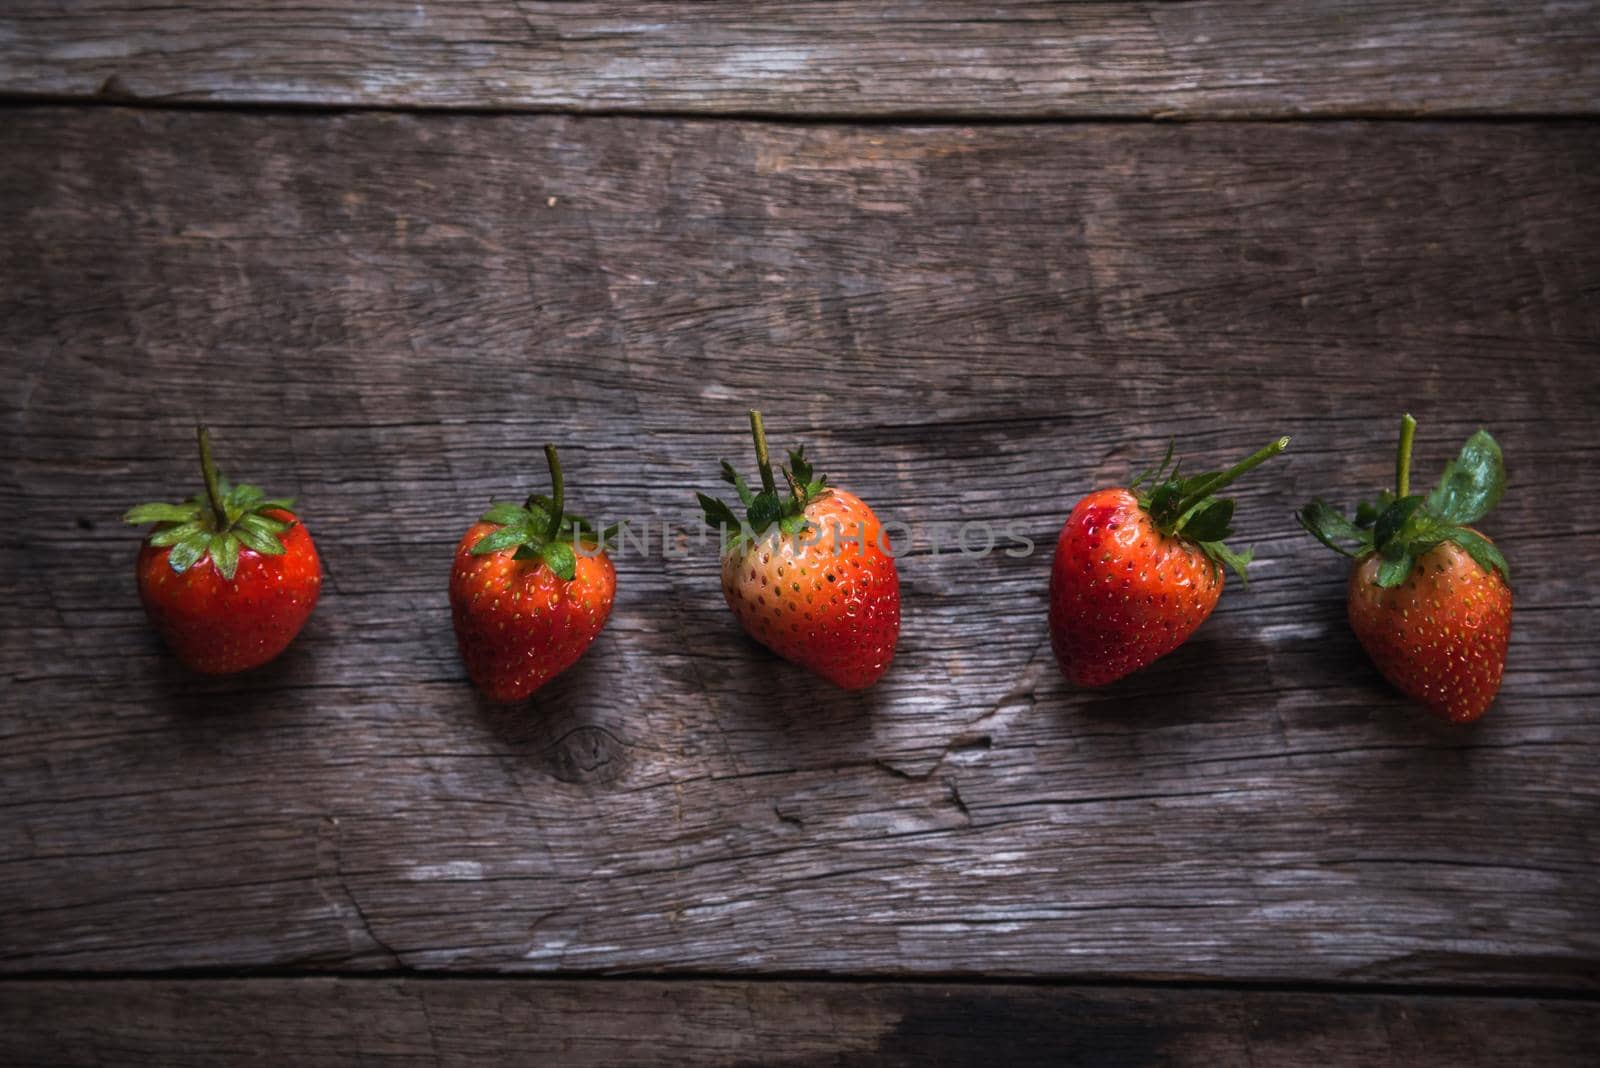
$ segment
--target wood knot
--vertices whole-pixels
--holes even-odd
[[[120,76],[113,74],[104,79],[97,91],[96,95],[103,99],[116,100],[137,100],[137,95],[124,81]]]
[[[547,752],[552,774],[561,781],[571,783],[610,784],[620,780],[626,772],[628,759],[628,746],[604,727],[585,725],[574,728],[555,742]]]

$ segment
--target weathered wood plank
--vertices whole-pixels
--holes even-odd
[[[1571,484],[1597,462],[1600,128],[1573,125],[1363,124],[868,129],[526,117],[282,116],[26,108],[3,116],[0,339],[16,383],[6,396],[0,738],[0,969],[244,966],[1159,976],[1595,985],[1600,976],[1600,773],[1590,571],[1600,560],[1600,501]],[[496,712],[476,704],[457,664],[443,592],[450,546],[484,502],[543,478],[538,443],[564,444],[572,497],[591,512],[692,523],[692,490],[713,486],[717,458],[745,456],[743,410],[761,404],[779,441],[804,438],[832,476],[923,533],[903,567],[906,623],[896,667],[869,695],[830,693],[743,641],[720,601],[713,547],[622,557],[615,620],[585,662],[531,707]],[[1340,563],[1296,528],[1289,513],[1309,492],[1383,485],[1400,407],[1422,419],[1420,464],[1431,469],[1479,422],[1492,426],[1509,455],[1514,489],[1488,525],[1518,569],[1518,612],[1505,695],[1479,727],[1454,731],[1407,710],[1368,667],[1342,622]],[[1043,624],[1049,545],[1074,497],[1135,467],[1175,434],[1196,463],[1240,454],[1283,431],[1297,436],[1289,457],[1242,486],[1240,524],[1260,566],[1183,652],[1106,693],[1070,693],[1051,664]],[[291,654],[255,676],[211,682],[185,677],[161,652],[137,608],[122,506],[190,486],[189,423],[210,418],[224,465],[300,496],[330,572],[323,604]],[[928,551],[929,525],[1017,519],[1041,551],[974,561]]]
[[[367,1063],[438,1066],[510,1061],[572,1065],[983,1065],[1248,1066],[1257,1064],[1558,1066],[1592,1064],[1600,1054],[1600,1009],[1592,1002],[1447,996],[1356,995],[1121,988],[1082,989],[974,984],[367,979],[257,979],[241,981],[0,982],[0,1060],[40,1066],[160,1064],[163,1068],[270,1060],[307,1067]]]
[[[1417,6],[1374,0],[1238,0],[971,4],[950,0],[848,6],[812,0],[790,3],[565,3],[441,0],[311,4],[276,11],[250,4],[207,7],[204,17],[181,5],[103,0],[63,5],[53,0],[12,0],[0,14],[0,92],[171,101],[853,116],[1168,116],[1594,114],[1600,110],[1600,3],[1588,0],[1511,5],[1472,0]]]

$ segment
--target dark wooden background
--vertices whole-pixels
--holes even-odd
[[[1600,735],[1591,572],[1600,561],[1600,445],[1600,5],[1159,3],[842,5],[438,3],[221,10],[20,0],[0,12],[0,350],[5,359],[0,590],[0,1061],[23,1063],[461,1063],[482,1058],[587,1063],[1582,1064],[1600,1059]],[[746,408],[762,406],[777,444],[803,440],[833,478],[920,533],[901,566],[905,623],[893,671],[866,695],[831,691],[745,640],[722,604],[712,544],[622,555],[614,619],[584,661],[526,706],[498,710],[475,699],[456,657],[444,593],[450,548],[484,503],[543,483],[542,442],[560,443],[575,505],[694,530],[693,491],[715,488],[718,458],[747,462]],[[1385,687],[1343,624],[1343,564],[1297,528],[1291,511],[1314,492],[1345,501],[1387,482],[1399,411],[1419,416],[1419,469],[1431,475],[1480,424],[1504,444],[1512,489],[1486,525],[1515,567],[1516,623],[1501,701],[1470,729],[1431,722]],[[1283,432],[1291,451],[1241,484],[1238,526],[1259,563],[1192,642],[1148,671],[1102,692],[1072,692],[1054,668],[1043,623],[1050,548],[1072,501],[1178,443],[1191,465],[1231,460]],[[187,676],[163,651],[136,602],[126,505],[192,493],[195,420],[211,424],[224,470],[298,497],[327,567],[323,601],[291,652],[258,673],[216,681]],[[972,520],[1014,525],[1038,543],[1026,558],[933,553],[930,528]]]

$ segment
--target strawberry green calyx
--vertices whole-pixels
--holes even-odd
[[[1247,584],[1246,568],[1253,557],[1253,550],[1237,554],[1223,542],[1232,532],[1231,523],[1235,502],[1229,498],[1215,498],[1214,494],[1286,448],[1291,439],[1285,435],[1228,469],[1180,478],[1179,467],[1172,467],[1173,451],[1170,442],[1165,456],[1159,465],[1140,474],[1129,486],[1138,496],[1138,503],[1163,535],[1181,537],[1197,545],[1216,568],[1226,564]],[[1149,492],[1140,492],[1140,487],[1147,484]]]
[[[484,555],[516,547],[515,560],[540,560],[564,581],[571,581],[576,575],[576,553],[580,550],[589,555],[602,551],[617,528],[595,529],[587,519],[565,513],[564,482],[556,447],[547,443],[545,453],[552,483],[551,495],[530,495],[522,505],[509,502],[496,502],[479,518],[500,528],[479,539],[470,550],[472,555]]]
[[[775,525],[784,535],[797,535],[809,527],[804,512],[810,504],[830,494],[825,476],[815,475],[801,445],[788,453],[789,465],[779,469],[788,487],[788,494],[779,494],[770,460],[761,413],[752,409],[749,414],[761,485],[760,492],[754,492],[726,460],[721,463],[721,478],[733,486],[746,514],[741,520],[727,503],[702,493],[696,494],[708,525],[723,532],[729,545],[758,539]]]
[[[154,548],[170,548],[167,560],[174,573],[183,574],[208,555],[224,579],[231,581],[236,571],[241,545],[264,555],[282,555],[286,551],[280,536],[292,528],[295,522],[266,514],[272,511],[286,511],[293,507],[293,498],[267,498],[259,487],[245,483],[233,485],[219,475],[213,462],[207,428],[198,425],[196,433],[205,491],[179,504],[149,503],[133,507],[122,516],[123,521],[132,525],[157,524],[145,541]]]
[[[1394,588],[1407,580],[1418,557],[1447,540],[1459,546],[1486,571],[1497,571],[1509,583],[1509,568],[1499,549],[1469,526],[1490,512],[1505,492],[1505,475],[1501,450],[1488,431],[1479,430],[1466,441],[1456,458],[1448,464],[1438,484],[1425,496],[1410,494],[1411,448],[1416,422],[1409,413],[1402,416],[1394,489],[1381,491],[1374,500],[1359,503],[1353,521],[1321,498],[1313,499],[1296,514],[1303,528],[1335,551],[1358,560],[1376,552],[1382,558],[1373,581],[1381,588]]]

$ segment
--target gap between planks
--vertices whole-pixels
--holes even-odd
[[[208,101],[113,95],[93,96],[0,90],[0,112],[41,108],[69,108],[330,117],[359,114],[441,116],[469,118],[518,117],[562,117],[596,120],[636,120],[669,123],[767,124],[784,127],[902,128],[907,127],[993,128],[1056,126],[1221,126],[1244,125],[1308,126],[1363,122],[1413,123],[1472,126],[1553,124],[1582,126],[1600,122],[1600,112],[1577,114],[1556,111],[1489,114],[1438,112],[1399,108],[1375,108],[1294,114],[1266,110],[1212,114],[1182,112],[1083,114],[1066,109],[1025,115],[972,113],[939,109],[911,109],[897,112],[807,113],[744,109],[710,112],[681,109],[601,109],[539,105],[464,106],[382,103],[310,102],[273,100]]]
[[[437,971],[402,968],[364,971],[345,969],[186,967],[167,969],[125,969],[106,971],[51,969],[0,974],[0,989],[38,983],[74,983],[102,985],[131,982],[176,983],[195,981],[236,985],[302,980],[378,983],[401,981],[412,983],[554,985],[578,983],[597,985],[761,985],[938,988],[993,988],[1058,990],[1240,994],[1266,994],[1385,998],[1536,1000],[1600,1004],[1600,989],[1510,984],[1427,984],[1342,982],[1291,980],[1142,979],[1137,977],[1037,977],[967,973],[910,973],[899,975],[780,971],[754,973],[721,971],[644,973],[559,970],[532,973],[485,970]]]

